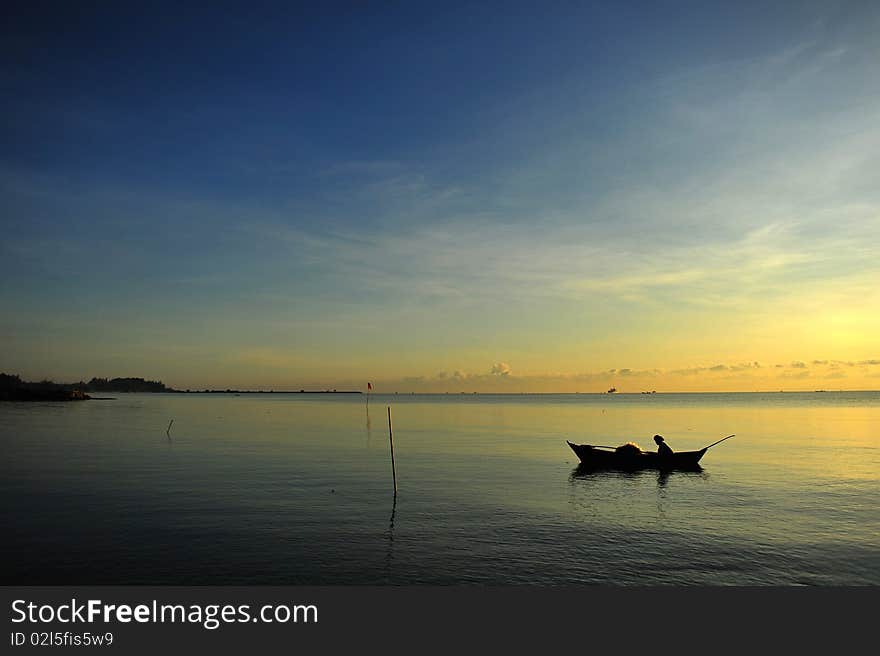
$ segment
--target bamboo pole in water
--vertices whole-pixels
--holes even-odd
[[[389,436],[391,455],[392,472],[393,478],[394,496],[396,497],[398,491],[396,477],[396,468],[394,456],[392,421],[391,410],[390,406],[387,407],[388,415]]]

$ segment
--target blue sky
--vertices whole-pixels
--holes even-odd
[[[593,389],[614,381],[618,371],[641,372],[636,386],[698,389],[779,386],[767,371],[810,362],[803,386],[849,371],[846,384],[865,388],[879,372],[873,337],[880,329],[880,252],[879,10],[870,3],[386,3],[293,7],[286,4],[223,3],[206,12],[169,5],[82,8],[62,3],[22,3],[2,28],[3,149],[0,153],[0,277],[2,368],[31,377],[79,378],[95,375],[145,375],[179,387],[362,386],[368,378],[411,389]]]

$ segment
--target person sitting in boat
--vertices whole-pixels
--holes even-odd
[[[673,455],[673,451],[665,442],[664,438],[659,435],[655,435],[653,439],[658,446],[658,455],[661,457],[670,457]]]

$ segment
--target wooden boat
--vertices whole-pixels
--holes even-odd
[[[694,451],[675,452],[669,456],[661,456],[656,452],[644,451],[633,449],[618,449],[607,447],[575,444],[569,441],[567,443],[581,461],[582,466],[589,468],[604,469],[644,469],[649,468],[665,470],[692,470],[700,468],[699,462],[709,448],[733,436],[733,434],[700,450]]]

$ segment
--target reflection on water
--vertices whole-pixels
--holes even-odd
[[[392,486],[388,440],[371,438],[370,409],[361,397],[280,395],[127,395],[99,404],[0,404],[0,447],[5,455],[0,518],[8,536],[0,544],[4,583],[351,583],[880,584],[880,457],[876,427],[880,422],[880,393],[815,395],[622,395],[390,397],[373,400],[378,408],[394,404],[395,454],[401,494],[387,508]],[[675,451],[697,449],[735,431],[738,436],[708,451],[700,472],[582,471],[565,441],[616,445],[631,440],[649,445],[654,434],[662,433]]]
[[[708,474],[703,468],[699,466],[686,470],[630,469],[600,468],[589,467],[579,463],[576,468],[571,472],[570,479],[574,485],[578,479],[593,482],[600,481],[604,478],[613,479],[621,478],[630,479],[646,479],[655,480],[659,488],[665,487],[671,476],[697,476],[708,478]]]
[[[656,489],[662,493],[669,482],[670,477],[676,478],[683,477],[697,477],[705,480],[709,480],[709,473],[701,467],[696,467],[688,470],[644,469],[620,469],[587,467],[580,464],[572,470],[569,480],[574,488],[586,488],[592,486],[602,489],[606,489],[621,481],[637,482],[646,486],[652,483],[656,484]]]
[[[371,439],[371,422],[369,410],[369,404],[366,404],[366,446],[369,450]]]
[[[665,470],[660,470],[658,473],[657,480],[658,488],[664,488],[669,478],[670,472]],[[699,471],[702,471],[701,467]]]
[[[397,493],[393,497],[392,508],[387,532],[388,540],[385,577],[385,582],[393,581],[392,572],[393,551],[394,543],[394,522],[396,510],[397,498]]]

